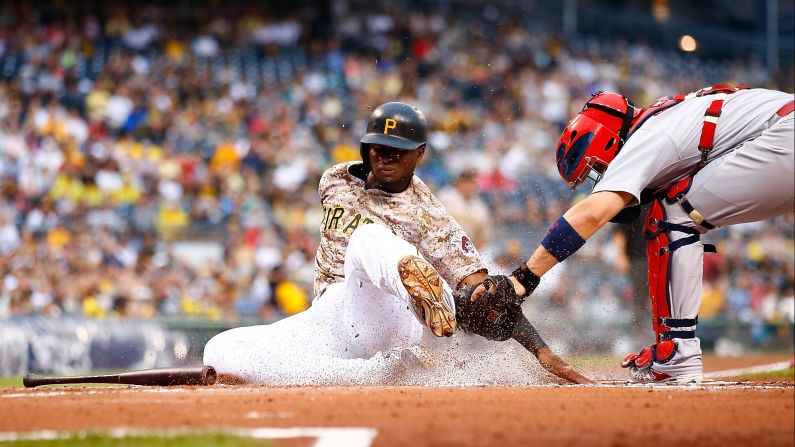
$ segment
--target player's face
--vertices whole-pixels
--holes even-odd
[[[382,189],[389,191],[395,187],[401,187],[406,188],[410,182],[417,164],[424,153],[424,146],[416,150],[402,150],[380,145],[371,145],[368,153],[369,161],[373,176]]]

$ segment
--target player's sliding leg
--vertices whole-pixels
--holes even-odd
[[[456,329],[454,302],[450,288],[442,279],[434,268],[418,254],[416,248],[381,225],[371,224],[358,227],[352,235],[346,252],[345,267],[346,278],[358,277],[373,285],[384,293],[398,298],[408,305],[420,321],[427,325],[436,336],[451,336]],[[349,280],[349,291],[355,294],[355,289],[351,289]]]
[[[215,367],[221,378],[231,381],[285,385],[319,383],[329,384],[382,383],[390,373],[389,352],[395,348],[407,348],[418,344],[422,336],[424,318],[412,310],[421,307],[410,294],[399,272],[400,260],[406,258],[419,259],[415,248],[382,226],[373,224],[362,226],[354,232],[346,252],[345,281],[330,285],[308,310],[273,324],[233,329],[218,335],[209,341],[204,351],[204,363]],[[419,293],[420,298],[436,303],[452,293],[442,281],[443,292],[429,287],[426,295]],[[436,271],[423,269],[422,273],[430,285]],[[449,317],[453,319],[454,311],[449,303]]]
[[[331,325],[333,320],[338,319],[333,305],[320,310],[314,306],[304,312],[269,325],[263,325],[231,329],[215,336],[207,344],[204,351],[204,364],[213,366],[219,374],[219,383],[253,383],[274,385],[343,384],[371,384],[382,383],[388,377],[390,369],[387,357],[383,353],[366,358],[348,358],[344,356],[346,348],[345,341],[336,335],[339,329]]]

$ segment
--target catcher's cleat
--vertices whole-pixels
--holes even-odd
[[[702,382],[702,377],[699,361],[697,369],[691,365],[687,365],[683,356],[677,352],[678,344],[672,340],[663,340],[658,343],[645,348],[638,354],[629,354],[621,363],[621,367],[628,368],[631,382],[646,383],[675,383],[679,384],[698,383]]]
[[[651,366],[644,368],[630,367],[629,375],[632,382],[639,383],[663,383],[680,384],[699,383],[703,380],[703,376],[700,374],[685,374],[673,376],[666,373],[655,371]]]
[[[398,264],[398,270],[402,283],[411,297],[410,301],[414,312],[431,330],[438,337],[449,337],[456,331],[457,325],[452,297],[445,293],[441,277],[429,263],[420,257],[410,255],[401,258]]]

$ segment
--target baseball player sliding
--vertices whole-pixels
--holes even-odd
[[[238,328],[221,333],[206,343],[203,362],[216,368],[220,380],[275,384],[315,384],[319,383],[362,384],[384,382],[390,374],[389,350],[417,346],[426,327],[435,335],[449,337],[460,327],[493,340],[515,339],[537,356],[543,366],[558,376],[577,383],[589,382],[551,351],[521,313],[517,296],[470,302],[470,293],[453,295],[450,285],[469,292],[487,277],[487,271],[466,234],[419,178],[412,174],[426,150],[427,123],[422,112],[406,103],[392,102],[377,107],[369,118],[366,135],[361,140],[362,163],[341,163],[323,173],[318,190],[324,214],[320,226],[321,238],[316,257],[314,282],[315,298],[309,310],[269,325]]]
[[[793,140],[793,95],[776,91],[717,85],[693,93],[662,98],[647,108],[636,108],[621,94],[597,92],[567,125],[558,143],[556,155],[560,175],[574,189],[590,177],[596,184],[590,195],[567,211],[549,230],[528,261],[515,270],[508,280],[499,277],[491,278],[472,292],[472,301],[502,294],[531,295],[545,272],[578,250],[586,240],[608,222],[635,218],[639,213],[639,204],[652,203],[645,220],[644,235],[647,242],[649,291],[656,342],[639,353],[627,356],[622,363],[634,381],[657,381],[696,382],[702,379],[701,341],[695,336],[702,291],[703,253],[715,249],[700,242],[700,235],[716,227],[763,220],[793,211],[795,184]]]

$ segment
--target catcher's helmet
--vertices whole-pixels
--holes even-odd
[[[560,175],[573,190],[589,176],[595,181],[599,180],[609,164],[617,155],[624,143],[631,125],[639,110],[630,103],[624,96],[614,93],[605,93],[599,92],[594,95],[577,115],[568,123],[558,142],[556,156],[557,164]]]
[[[361,146],[360,151],[363,162],[368,163],[367,152],[370,144],[374,144],[386,146],[403,150],[416,150],[427,142],[427,121],[423,113],[418,109],[408,104],[400,102],[390,102],[381,105],[373,111],[368,120],[366,133],[361,140]]]

